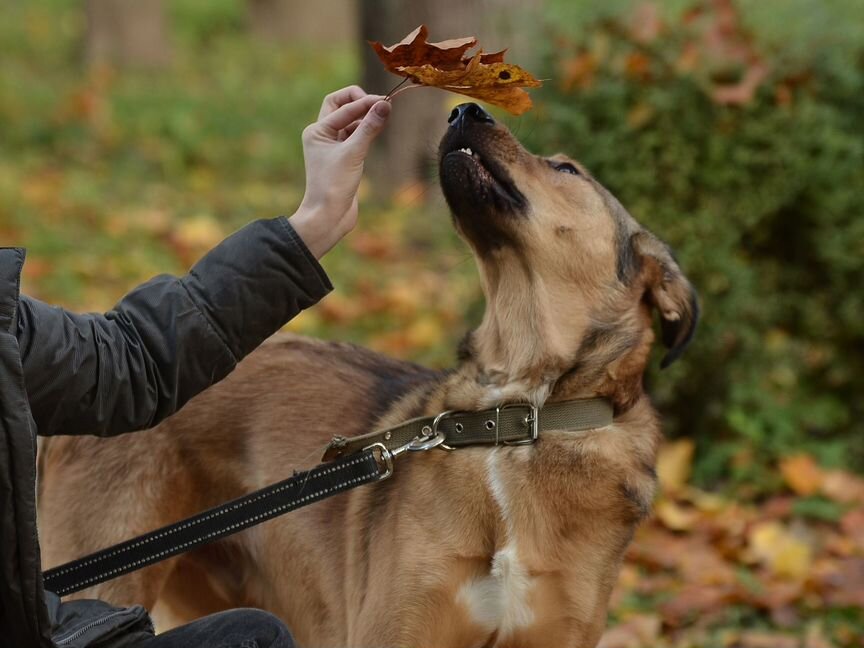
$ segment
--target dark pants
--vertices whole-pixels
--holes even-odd
[[[293,648],[294,644],[290,634],[283,622],[274,615],[258,609],[244,608],[234,609],[204,617],[186,625],[168,631],[134,646],[144,648]]]

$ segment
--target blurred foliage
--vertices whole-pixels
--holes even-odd
[[[547,0],[549,54],[535,112],[505,122],[536,152],[566,151],[583,160],[639,220],[671,244],[702,297],[704,317],[692,347],[676,365],[648,380],[669,431],[680,438],[663,449],[658,467],[663,488],[654,518],[640,529],[621,572],[605,648],[688,646],[759,648],[864,646],[864,482],[847,470],[863,466],[864,368],[864,220],[860,215],[864,194],[864,2],[739,0],[740,16],[729,3],[670,0],[658,6],[613,0],[601,4]],[[79,310],[106,310],[129,288],[159,272],[181,272],[223,237],[251,219],[292,212],[303,192],[300,131],[316,117],[322,96],[358,78],[356,52],[337,48],[311,55],[294,48],[256,43],[248,34],[242,0],[169,0],[176,54],[171,68],[158,72],[87,71],[81,64],[83,13],[72,0],[0,1],[0,244],[29,247],[23,289],[38,297]],[[356,341],[386,353],[438,366],[452,365],[457,341],[482,315],[483,302],[471,256],[457,237],[435,191],[418,184],[381,206],[363,201],[360,227],[323,261],[337,290],[288,325],[293,330],[325,338]],[[704,486],[730,486],[708,494]]]
[[[640,527],[626,556],[611,603],[611,623],[598,648],[822,648],[862,646],[864,594],[864,479],[842,470],[827,470],[805,454],[792,455],[780,462],[779,477],[785,490],[762,501],[759,505],[699,489],[690,483],[694,445],[691,439],[680,439],[662,448],[657,466],[661,489],[652,519]]]
[[[357,81],[356,51],[341,46],[318,52],[254,41],[248,34],[242,0],[220,0],[206,5],[188,0],[169,1],[175,58],[170,69],[155,72],[84,68],[82,61],[83,13],[76,2],[42,0],[31,3],[8,3],[0,31],[0,229],[1,241],[28,247],[23,289],[40,298],[78,310],[105,310],[135,284],[161,272],[181,273],[229,232],[256,218],[292,213],[302,197],[304,178],[300,132],[315,118],[325,93]],[[441,366],[452,364],[467,304],[478,302],[479,288],[468,250],[460,244],[441,205],[423,211],[425,186],[410,187],[389,206],[364,206],[362,223],[351,239],[328,255],[324,264],[338,289],[322,304],[291,322],[290,329],[307,334],[362,343],[384,352]]]
[[[785,2],[783,20],[758,0],[740,0],[741,15],[727,1],[670,0],[659,5],[618,0],[603,3],[548,2],[549,54],[536,110],[521,119],[505,118],[520,138],[536,151],[566,150],[583,160],[638,218],[671,244],[701,295],[705,314],[693,346],[676,366],[648,379],[671,433],[697,439],[696,479],[701,483],[731,483],[761,493],[778,486],[777,473],[764,468],[793,451],[809,451],[828,465],[864,466],[864,406],[858,394],[864,386],[863,293],[858,285],[864,269],[864,220],[858,217],[864,194],[864,36],[864,4],[851,0]],[[83,13],[69,0],[41,0],[6,4],[0,36],[0,236],[30,248],[24,288],[41,298],[79,309],[106,309],[133,284],[159,272],[181,272],[220,238],[253,218],[291,212],[302,196],[303,170],[299,133],[314,118],[323,94],[358,78],[356,52],[342,48],[314,54],[249,38],[242,0],[170,1],[175,59],[169,70],[147,73],[84,68],[81,62]],[[363,343],[385,352],[440,366],[451,364],[456,341],[482,314],[482,298],[469,254],[453,233],[443,207],[420,185],[383,206],[366,205],[359,230],[323,262],[338,289],[325,303],[290,323],[296,331]]]
[[[864,326],[864,217],[864,4],[857,2],[732,3],[718,0],[709,2],[605,3],[602,8],[558,1],[546,76],[552,79],[542,91],[534,126],[524,139],[537,150],[565,149],[583,161],[638,219],[670,244],[702,297],[703,319],[693,345],[678,364],[661,375],[650,375],[651,390],[666,414],[667,432],[694,437],[698,441],[696,475],[704,484],[728,480],[762,491],[776,487],[776,476],[764,466],[797,449],[805,449],[830,465],[864,465]]]

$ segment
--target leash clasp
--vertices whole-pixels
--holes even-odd
[[[363,449],[376,451],[380,453],[379,463],[383,463],[384,469],[379,478],[379,482],[393,475],[394,459],[407,452],[423,452],[441,446],[446,439],[444,432],[439,430],[438,427],[440,420],[453,413],[448,411],[440,414],[433,420],[432,424],[421,428],[421,434],[402,446],[390,450],[384,444],[379,442],[371,444]]]
[[[394,456],[392,452],[382,443],[374,443],[364,448],[363,451],[370,450],[373,452],[373,456],[380,466],[383,466],[383,471],[379,474],[378,481],[382,481],[387,479],[392,476],[394,466],[393,462]],[[376,450],[379,454],[379,456],[375,456]]]

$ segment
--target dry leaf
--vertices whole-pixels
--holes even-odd
[[[804,585],[803,581],[793,581],[777,579],[766,579],[761,580],[762,587],[759,592],[750,592],[750,600],[755,604],[773,611],[787,610],[795,601],[799,600],[803,593]]]
[[[682,531],[692,529],[699,517],[697,512],[682,506],[671,500],[664,498],[658,501],[655,505],[655,513],[659,520],[669,529],[677,531]]]
[[[860,551],[864,553],[864,509],[856,509],[846,513],[840,521],[840,525],[841,529],[846,536],[855,543]]]
[[[561,87],[565,92],[569,92],[575,88],[588,88],[593,84],[596,72],[599,66],[598,60],[592,53],[584,52],[572,58],[562,61],[560,65],[561,77]]]
[[[408,78],[416,84],[440,88],[475,98],[500,107],[516,115],[522,114],[531,108],[533,102],[522,87],[537,87],[543,84],[519,66],[503,62],[504,51],[489,54],[479,53],[466,57],[466,52],[478,44],[474,37],[455,39],[434,43],[427,42],[428,31],[425,25],[421,25],[398,44],[386,47],[379,42],[369,42],[389,72]]]
[[[810,545],[793,535],[780,523],[773,521],[769,521],[752,526],[749,535],[749,549],[754,558],[763,563],[778,575],[799,579],[806,577],[812,564],[812,549]]]
[[[630,18],[628,27],[632,38],[636,43],[647,44],[656,40],[662,31],[663,26],[658,5],[654,2],[643,2],[636,6]]]
[[[355,300],[338,291],[331,294],[327,299],[322,301],[316,309],[322,320],[329,323],[344,324],[352,322],[363,314],[362,306]]]
[[[384,46],[379,42],[369,42],[382,61],[388,71],[401,76],[407,76],[401,73],[401,68],[429,64],[441,70],[455,70],[464,69],[463,57],[467,51],[477,45],[477,38],[470,37],[450,40],[434,43],[427,43],[428,31],[425,25],[421,25],[408,35],[401,42],[391,46]]]
[[[743,78],[738,83],[732,84],[718,85],[713,89],[712,98],[716,103],[723,105],[743,105],[751,102],[760,86],[767,77],[769,72],[767,65],[760,63],[756,63],[749,68]]]
[[[819,491],[823,480],[823,473],[810,455],[800,454],[782,459],[779,466],[782,475],[786,483],[795,493],[805,496],[810,496]]]
[[[694,444],[692,440],[686,439],[681,439],[664,445],[660,450],[657,461],[657,471],[659,480],[664,492],[673,492],[682,488],[687,482],[690,476],[694,451]]]
[[[360,231],[353,234],[347,242],[348,246],[359,255],[372,259],[379,260],[394,260],[398,255],[398,249],[399,243],[394,236],[379,232],[373,233],[365,231]]]
[[[406,338],[413,349],[423,348],[433,348],[440,343],[444,335],[444,331],[438,319],[431,316],[426,316],[418,319],[407,328],[405,332]]]
[[[671,598],[660,605],[660,611],[665,622],[670,625],[679,626],[693,616],[705,614],[714,611],[720,610],[735,601],[737,597],[734,588],[722,587],[707,587],[696,585],[687,585]]]
[[[741,634],[739,640],[735,645],[741,648],[800,648],[800,643],[797,637],[784,634],[760,631],[746,631]]]
[[[810,626],[807,630],[804,646],[804,648],[833,648],[833,644],[831,642],[825,635],[822,627],[818,623]]]
[[[685,499],[700,511],[704,513],[713,514],[723,512],[729,506],[729,502],[723,497],[717,494],[704,491],[694,487],[689,486],[681,490],[683,491],[677,497]]]
[[[847,472],[839,470],[825,471],[821,484],[821,493],[827,497],[837,502],[849,504],[857,502],[864,503],[864,479]]]
[[[210,216],[202,215],[182,221],[173,231],[168,233],[168,242],[176,254],[185,265],[190,265],[199,259],[204,254],[220,242],[225,236],[220,224]]]
[[[641,648],[655,645],[661,630],[661,620],[657,615],[643,614],[635,614],[620,624],[606,631],[598,644],[597,648]]]
[[[829,604],[840,607],[864,608],[864,563],[864,558],[848,558],[838,562],[835,570],[822,575],[822,584],[826,591],[822,594]]]

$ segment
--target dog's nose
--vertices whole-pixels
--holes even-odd
[[[494,119],[488,113],[475,103],[464,103],[455,107],[451,113],[448,122],[451,127],[459,127],[468,122],[475,122],[491,124],[495,123]]]

